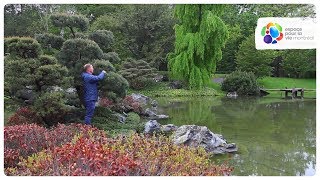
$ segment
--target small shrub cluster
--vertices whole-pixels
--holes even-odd
[[[63,37],[48,33],[44,33],[46,34],[37,34],[35,35],[35,39],[41,44],[42,48],[47,49],[48,49],[52,48],[60,50],[63,44],[63,42],[66,40]]]
[[[37,113],[30,108],[28,107],[20,107],[8,120],[7,125],[15,125],[30,124],[35,123],[33,124],[43,125],[43,121],[42,121],[41,117],[38,116]]]
[[[132,112],[128,114],[124,123],[120,122],[119,122],[118,118],[112,111],[107,109],[108,108],[97,108],[97,113],[96,111],[95,115],[92,120],[93,125],[97,127],[113,134],[118,131],[121,130],[131,131],[132,130],[138,132],[142,132],[144,128],[144,122],[140,120],[140,118],[138,114]]]
[[[110,106],[112,106],[114,104],[113,101],[109,100],[110,99],[103,97],[105,98],[101,98],[99,101],[99,105],[106,108],[110,108]]]
[[[122,101],[122,103],[124,106],[132,108],[133,111],[139,114],[141,114],[143,110],[143,109],[139,102],[134,101],[133,97],[131,96],[126,96]]]
[[[234,72],[227,76],[225,80],[223,82],[221,86],[221,89],[226,92],[237,92],[237,94],[242,95],[259,95],[259,88],[255,75],[251,72],[234,71]]]
[[[120,67],[121,60],[119,56],[116,52],[107,52],[109,53],[104,53],[103,55],[103,59],[110,61],[116,68],[117,69],[121,68]]]
[[[111,47],[114,42],[114,36],[112,32],[107,30],[97,30],[97,31],[90,33],[88,36],[89,39],[95,41],[104,52],[107,52],[111,50]]]
[[[122,66],[122,70],[118,72],[129,81],[130,85],[133,89],[137,89],[137,90],[152,86],[154,83],[153,79],[156,75],[155,73],[156,69],[152,68],[146,61],[142,60],[135,60],[130,58],[126,60],[126,61]]]
[[[53,93],[47,92],[49,93],[45,93],[35,100],[34,105],[32,108],[37,112],[37,115],[41,117],[43,121],[46,125],[51,126],[55,125],[59,123],[63,123],[66,121],[65,117],[68,113],[71,110],[65,105],[65,101],[64,94],[60,92],[51,92]]]
[[[209,158],[210,155],[202,148],[194,148],[186,146],[180,146],[174,145],[168,137],[162,136],[147,136],[134,134],[128,137],[123,137],[96,139],[79,135],[73,138],[70,142],[65,144],[60,147],[44,150],[26,158],[20,162],[18,167],[5,169],[6,175],[69,175],[84,176],[82,175],[101,176],[109,175],[126,176],[136,175],[143,176],[195,176],[204,175],[208,176],[225,175],[230,175],[232,168],[225,165],[218,166],[212,163]]]
[[[30,37],[12,37],[8,38],[5,38],[4,42],[5,52],[6,53],[10,53],[10,55],[15,55],[21,58],[37,58],[40,54],[41,56],[42,52],[40,44],[34,39]]]
[[[53,148],[55,147],[71,141],[76,135],[81,134],[85,137],[103,138],[105,137],[104,132],[99,130],[96,128],[79,124],[72,124],[68,125],[59,124],[54,128],[50,130],[38,125],[34,124],[29,124],[25,125],[6,126],[4,129],[4,161],[5,167],[14,167],[18,164],[20,157],[26,158],[34,153],[41,151],[41,150]]]
[[[52,24],[57,27],[73,27],[78,28],[82,31],[86,31],[88,29],[89,25],[89,20],[83,16],[81,15],[72,15],[63,13],[60,13],[56,14],[52,14],[50,17]]]

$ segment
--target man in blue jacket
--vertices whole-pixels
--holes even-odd
[[[98,76],[96,76],[92,74],[94,70],[93,66],[90,64],[85,64],[84,67],[84,72],[82,73],[82,77],[84,84],[84,98],[86,111],[85,120],[85,124],[90,125],[91,123],[91,118],[93,117],[95,108],[95,104],[98,98],[98,92],[97,87],[98,81],[102,80],[104,77],[106,73],[107,72],[103,70]]]

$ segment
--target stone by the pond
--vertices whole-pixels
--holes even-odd
[[[144,132],[147,133],[159,132],[160,130],[161,125],[155,120],[149,120],[145,125]]]
[[[237,92],[229,92],[225,95],[230,98],[234,98],[238,97],[238,96]]]
[[[152,100],[151,104],[153,108],[154,107],[157,107],[158,106],[158,102],[156,100]]]
[[[157,115],[153,118],[158,119],[168,119],[170,117],[168,115],[160,114],[161,115]]]
[[[145,111],[144,115],[148,117],[149,117],[149,119],[159,120],[160,119],[167,119],[170,117],[167,115],[161,114],[159,115],[155,113],[155,112],[148,108],[145,110]]]
[[[169,132],[177,130],[178,126],[176,126],[173,124],[168,124],[166,125],[161,125],[160,130],[163,132]]]
[[[133,99],[133,100],[142,104],[145,105],[150,101],[150,98],[142,94],[138,94],[132,93],[131,96]]]
[[[157,114],[150,109],[148,107],[145,111],[145,115],[151,117],[155,117]]]
[[[184,126],[181,126],[174,132],[173,137],[173,142],[178,145],[182,144],[191,146],[196,147],[202,146],[203,147],[209,152],[211,152],[215,154],[219,154],[235,152],[237,151],[237,147],[234,143],[230,144],[229,145],[225,139],[224,139],[222,135],[212,133],[206,126],[186,125],[182,125]]]

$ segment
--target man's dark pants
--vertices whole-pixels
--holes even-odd
[[[96,101],[92,100],[93,101],[85,101],[86,114],[85,117],[85,124],[90,125],[91,125],[91,120],[94,114],[95,106]]]

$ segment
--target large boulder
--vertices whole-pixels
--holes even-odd
[[[204,126],[188,125],[183,125],[176,130],[173,135],[173,140],[174,144],[181,145],[181,144],[196,147],[202,146],[203,147],[209,152],[211,152],[215,154],[221,154],[235,152],[237,151],[237,147],[234,143],[230,144],[226,143],[228,142],[223,138],[223,136],[219,134],[215,134],[208,129],[208,128]]]
[[[178,127],[172,124],[163,125],[159,124],[156,120],[149,120],[145,125],[144,133],[145,131],[145,133],[162,132],[166,133],[169,132],[175,131]]]
[[[159,132],[160,130],[161,125],[155,120],[149,120],[145,125],[145,127],[144,132],[147,133]]]

